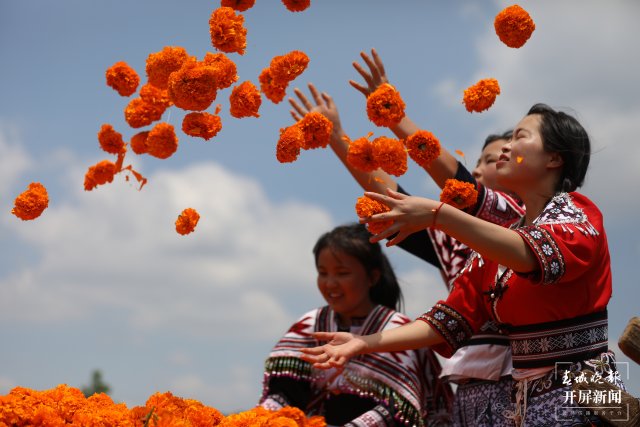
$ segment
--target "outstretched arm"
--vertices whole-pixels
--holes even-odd
[[[361,222],[373,222],[393,220],[393,224],[380,233],[372,237],[373,243],[397,234],[387,242],[387,246],[395,245],[412,233],[430,227],[436,227],[447,234],[464,243],[485,257],[514,270],[521,273],[532,272],[538,268],[538,261],[530,248],[516,231],[482,220],[442,202],[414,196],[408,196],[389,190],[386,195],[370,192],[364,193],[369,197],[389,206],[390,211],[374,215],[369,218],[360,218]]]
[[[363,189],[367,191],[384,192],[388,187],[393,190],[397,190],[398,186],[395,180],[392,179],[389,174],[380,169],[374,171],[369,173],[360,171],[352,167],[347,161],[348,143],[344,138],[346,135],[341,125],[338,110],[331,96],[326,93],[320,93],[313,84],[309,83],[308,87],[315,104],[314,106],[303,93],[300,89],[296,88],[294,91],[299,101],[289,97],[289,101],[292,107],[291,114],[295,121],[299,120],[307,113],[313,111],[321,113],[333,123],[333,131],[329,145],[343,164]]]
[[[355,335],[344,332],[319,332],[313,335],[321,341],[329,341],[325,345],[301,350],[304,354],[303,359],[311,363],[316,367],[321,369],[338,368],[343,368],[351,358],[360,354],[379,352],[388,352],[415,349],[438,344],[444,341],[440,335],[436,333],[430,325],[422,321],[414,321],[399,327],[383,331],[370,335]]]
[[[384,66],[376,50],[372,48],[371,53],[371,57],[365,52],[361,52],[360,56],[367,66],[368,71],[361,65],[357,62],[353,63],[354,69],[361,75],[365,82],[366,86],[352,80],[348,82],[366,97],[367,97],[381,85],[385,83],[389,83]],[[431,164],[424,168],[440,188],[443,188],[446,180],[455,177],[458,167],[458,162],[451,153],[441,146],[441,152],[439,157],[434,160]],[[406,114],[399,124],[391,128],[392,132],[400,139],[405,139],[413,134],[420,129]]]

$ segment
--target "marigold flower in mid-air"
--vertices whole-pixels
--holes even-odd
[[[147,144],[147,138],[150,131],[141,131],[132,136],[130,142],[130,146],[133,152],[139,155],[144,154],[148,151]]]
[[[242,12],[247,10],[254,6],[256,0],[221,0],[221,6],[226,7],[230,7],[237,11]]]
[[[391,175],[400,176],[404,174],[407,170],[407,154],[406,149],[402,141],[398,139],[382,136],[373,140],[373,155],[380,168]]]
[[[98,134],[98,140],[102,149],[106,152],[112,154],[118,154],[122,152],[126,151],[126,146],[123,140],[122,134],[114,130],[111,124],[103,124]]]
[[[282,2],[289,11],[294,12],[300,12],[306,10],[310,5],[311,0],[282,0]]]
[[[136,92],[140,79],[136,71],[123,61],[121,61],[114,64],[106,70],[106,81],[107,85],[117,91],[122,96],[129,96]]]
[[[243,56],[246,46],[246,35],[247,31],[244,27],[244,16],[240,14],[235,13],[234,9],[222,6],[214,10],[211,15],[209,22],[211,41],[213,46],[221,52],[232,53],[236,52]]]
[[[367,97],[367,114],[369,119],[378,126],[392,127],[398,124],[405,117],[405,104],[397,90],[390,84],[384,83]]]
[[[138,97],[132,99],[125,108],[124,111],[125,121],[133,128],[138,128],[146,126],[161,118],[165,110],[165,108],[157,104],[153,104]]]
[[[482,79],[475,84],[464,90],[463,102],[468,112],[481,112],[491,107],[495,101],[498,94],[500,94],[500,88],[497,80],[493,78],[488,78],[486,79]]]
[[[388,206],[366,196],[358,197],[355,207],[358,217],[365,218],[377,214],[386,212],[390,210]],[[373,234],[378,234],[393,224],[393,220],[386,220],[388,221],[383,221],[367,223],[367,229]]]
[[[108,160],[104,160],[88,168],[88,170],[85,175],[84,186],[85,191],[90,191],[99,185],[101,185],[112,182],[116,173],[118,172],[116,164]]]
[[[439,140],[431,132],[424,130],[418,130],[404,141],[407,148],[409,156],[419,165],[424,168],[427,167],[440,155],[441,147]]]
[[[148,79],[148,83],[161,89],[166,89],[168,85],[168,81],[170,74],[181,68],[184,62],[189,61],[195,61],[194,57],[188,55],[187,51],[181,47],[165,46],[162,51],[150,54],[146,61],[146,72]]]
[[[373,142],[368,139],[374,134],[370,132],[367,136],[356,139],[352,141],[345,137],[348,144],[348,147],[346,159],[349,164],[356,169],[366,173],[371,172],[379,168],[379,165],[374,155],[373,148]]]
[[[148,83],[146,83],[140,88],[139,97],[143,100],[157,107],[163,111],[172,105],[172,103],[169,97],[167,89],[161,89]]]
[[[303,51],[295,50],[284,55],[276,56],[271,60],[269,68],[272,78],[284,85],[292,81],[305,71],[310,61],[308,56]]]
[[[179,234],[184,235],[188,234],[194,231],[197,224],[200,218],[200,216],[196,210],[192,208],[185,208],[182,212],[178,217],[175,223],[176,230]]]
[[[459,209],[463,209],[472,206],[476,203],[478,194],[476,187],[471,183],[461,181],[454,179],[447,179],[440,195],[440,200]]]
[[[222,128],[222,122],[219,116],[204,112],[193,112],[184,116],[182,124],[182,129],[185,134],[195,137],[200,137],[206,140],[208,140],[216,135]]]
[[[39,217],[48,206],[49,200],[46,188],[40,182],[34,182],[29,184],[28,188],[15,199],[14,206],[11,212],[20,219],[25,220],[32,220]]]
[[[535,24],[527,11],[518,5],[512,5],[502,10],[496,17],[494,21],[494,25],[495,31],[501,41],[510,48],[519,48],[524,45],[531,36],[535,28]]]
[[[217,95],[215,72],[213,67],[205,66],[200,63],[188,62],[183,65],[180,69],[170,75],[168,83],[168,91],[169,97],[176,107],[186,110],[201,111],[207,109],[215,99]]]
[[[281,102],[285,96],[288,83],[283,83],[279,82],[273,78],[270,68],[264,68],[259,76],[260,88],[265,97],[274,103],[277,104]]]
[[[289,163],[295,161],[299,155],[301,148],[304,143],[304,134],[298,125],[295,124],[286,128],[280,129],[280,135],[276,149],[276,157],[279,162],[284,163]]]
[[[304,135],[304,143],[302,148],[306,150],[326,147],[329,143],[333,129],[333,123],[322,114],[321,113],[312,111],[306,114],[298,123],[298,124]]]
[[[256,117],[260,116],[258,112],[262,102],[262,97],[257,87],[250,81],[246,81],[233,88],[232,92],[229,98],[230,104],[230,114],[236,118],[240,118],[252,116]]]
[[[203,64],[214,68],[215,72],[216,84],[217,89],[220,90],[229,87],[238,80],[237,69],[236,64],[223,53],[215,53],[207,52],[202,62]]]
[[[178,139],[175,133],[174,127],[168,123],[161,122],[157,124],[152,128],[147,137],[147,153],[150,155],[161,159],[165,159],[171,156],[178,149]]]

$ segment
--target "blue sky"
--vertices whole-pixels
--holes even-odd
[[[161,0],[60,1],[0,0],[0,49],[3,67],[0,89],[0,395],[17,385],[45,390],[63,382],[77,387],[88,383],[93,369],[100,369],[112,389],[112,397],[134,407],[156,391],[171,391],[226,411],[243,410],[255,404],[260,393],[263,361],[271,346],[297,316],[323,302],[316,288],[311,248],[320,234],[333,226],[355,220],[354,202],[362,193],[329,149],[306,151],[292,164],[279,164],[274,155],[279,129],[291,123],[288,104],[263,100],[259,118],[233,119],[228,113],[228,90],[220,92],[214,104],[222,104],[223,130],[209,142],[178,133],[180,148],[167,160],[129,154],[126,160],[150,180],[142,191],[119,175],[112,183],[87,193],[82,189],[86,167],[111,157],[100,150],[96,135],[102,123],[110,123],[128,139],[135,132],[126,125],[122,112],[128,101],[105,85],[104,71],[116,61],[126,61],[144,78],[145,59],[165,46],[181,46],[199,58],[214,50],[208,34],[208,18],[219,2],[195,0],[180,2]],[[604,215],[612,258],[614,294],[610,304],[610,341],[623,362],[627,362],[615,344],[630,318],[639,314],[634,265],[640,254],[637,226],[640,151],[635,137],[640,119],[638,42],[640,3],[633,1],[522,1],[537,25],[532,37],[520,50],[502,45],[492,28],[495,15],[510,3],[498,1],[348,0],[313,0],[309,10],[292,14],[277,0],[261,0],[245,13],[248,43],[245,55],[231,54],[242,80],[254,81],[273,56],[301,49],[312,59],[306,72],[289,86],[304,88],[309,81],[334,97],[349,136],[390,134],[367,120],[363,96],[348,85],[348,80],[360,78],[351,66],[361,51],[376,47],[385,63],[390,80],[400,92],[414,121],[437,135],[445,146],[465,152],[467,165],[472,168],[485,135],[512,127],[536,101],[574,112],[593,137],[594,156],[583,192],[598,203]],[[387,251],[402,280],[409,315],[418,315],[446,294],[437,272],[395,247]],[[50,206],[37,221],[22,222],[10,213],[15,197],[33,181],[42,182],[50,192]],[[503,91],[490,111],[470,114],[461,103],[463,89],[485,77],[497,78]],[[438,190],[413,162],[399,181],[409,192],[437,198]],[[183,237],[174,232],[174,220],[185,207],[194,207],[203,215],[195,233]],[[626,382],[636,396],[640,394],[640,368],[631,362]],[[179,129],[184,112],[172,107],[162,118]]]

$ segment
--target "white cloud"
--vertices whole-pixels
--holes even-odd
[[[215,163],[201,163],[176,171],[164,171],[149,177],[149,184],[140,191],[120,179],[86,193],[77,182],[69,183],[70,194],[50,206],[40,218],[16,229],[18,236],[34,248],[33,260],[22,267],[5,275],[0,284],[0,318],[4,321],[48,322],[87,318],[102,310],[114,309],[123,310],[131,326],[145,330],[169,327],[202,336],[224,336],[230,334],[229,323],[246,332],[247,338],[258,335],[279,336],[292,320],[280,295],[290,292],[311,297],[317,292],[314,286],[299,287],[301,283],[314,284],[314,271],[311,249],[318,236],[333,225],[330,216],[321,208],[296,202],[272,203],[256,181],[232,173]],[[201,219],[195,231],[185,237],[176,233],[173,222],[185,207],[193,207],[200,213]],[[85,170],[76,170],[76,182]]]

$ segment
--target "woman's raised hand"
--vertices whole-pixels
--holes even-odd
[[[331,96],[324,92],[320,93],[312,83],[308,83],[308,87],[315,104],[314,106],[299,88],[295,88],[294,91],[299,101],[293,98],[289,98],[289,102],[292,106],[291,115],[295,121],[299,121],[306,114],[310,112],[319,112],[332,122],[334,126],[334,133],[337,129],[341,129],[340,119],[338,110]]]
[[[381,85],[389,82],[382,62],[375,49],[371,49],[371,57],[365,52],[361,52],[360,56],[367,66],[369,71],[365,70],[358,62],[353,62],[353,66],[366,82],[367,86],[362,85],[354,80],[350,80],[349,84],[362,93],[366,98]]]
[[[321,341],[327,341],[327,343],[321,346],[310,348],[301,348],[303,354],[302,359],[313,364],[314,367],[321,369],[328,369],[332,368],[343,369],[350,358],[362,353],[366,347],[366,343],[360,336],[345,332],[315,332],[314,337]]]

